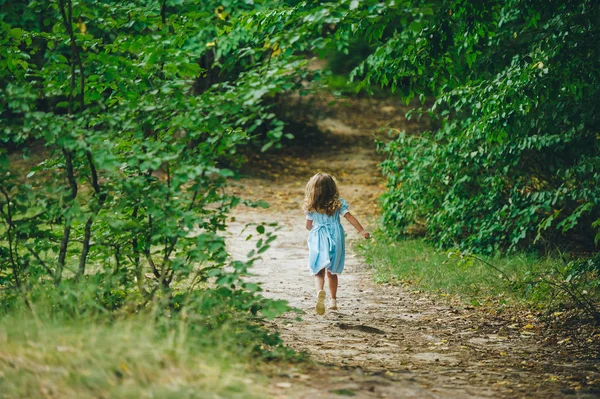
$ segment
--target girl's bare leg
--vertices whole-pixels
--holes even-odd
[[[327,271],[327,274],[328,284],[331,296],[332,301],[330,309],[337,309],[337,304],[336,297],[338,285],[338,276]]]
[[[325,269],[323,269],[316,274],[315,275],[315,287],[317,294],[324,289],[325,277]]]
[[[325,269],[323,269],[315,275],[315,286],[317,293],[317,301],[315,307],[316,313],[319,315],[323,315],[325,312],[325,298],[326,294],[324,290],[323,291],[324,286],[325,274]]]

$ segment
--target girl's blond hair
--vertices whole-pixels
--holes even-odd
[[[324,213],[331,216],[341,207],[341,203],[339,199],[339,194],[337,186],[332,176],[325,173],[317,173],[309,179],[305,189],[305,197],[303,206],[303,210],[309,212],[315,212]]]

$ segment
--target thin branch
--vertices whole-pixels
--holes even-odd
[[[71,53],[73,61],[70,63],[71,67],[70,88],[68,113],[71,114],[73,111],[73,93],[75,89],[75,65],[79,66],[80,88],[80,93],[79,97],[80,105],[80,111],[84,109],[85,105],[85,76],[82,62],[74,34],[72,19],[72,0],[67,0],[66,9],[65,8],[65,0],[59,0],[59,7],[63,20],[63,24],[66,30],[70,40]]]
[[[72,159],[72,153],[69,151],[63,148],[62,151],[65,157],[66,165],[67,178],[71,191],[71,199],[75,199],[78,193],[78,188],[76,180],[74,174],[74,169]]]
[[[91,230],[94,219],[100,211],[106,199],[106,194],[101,192],[100,186],[98,180],[98,175],[92,156],[91,151],[87,149],[86,156],[90,169],[92,186],[94,190],[94,196],[98,198],[98,202],[92,214],[86,222],[84,229],[84,235],[82,253],[81,253],[79,266],[75,278],[76,282],[85,274],[85,270],[87,258],[90,248]]]
[[[68,107],[68,114],[71,115],[73,111],[73,93],[75,89],[75,63],[71,61],[70,64],[70,85]],[[63,23],[67,31],[70,38],[72,37],[72,28],[70,12],[68,16],[66,10],[64,0],[59,0],[59,8],[63,19]],[[73,41],[71,38],[71,46],[73,46]],[[71,54],[73,58],[75,54]]]
[[[46,262],[42,259],[41,258],[32,248],[27,245],[23,246],[29,251],[40,264],[46,271],[51,277],[54,274],[51,269],[47,266]]]
[[[0,188],[0,192],[4,195],[7,205],[6,219],[7,227],[7,234],[9,250],[9,259],[12,266],[16,286],[20,289],[20,280],[18,274],[18,263],[15,258],[18,255],[13,247],[13,240],[12,229],[14,228],[14,224],[12,218],[12,212],[10,202],[10,197],[8,193],[4,188]]]
[[[133,237],[131,241],[132,249],[134,256],[133,261],[136,278],[140,292],[143,292],[144,288],[143,287],[143,281],[144,277],[142,271],[140,260],[140,256],[139,252],[138,243],[137,232]],[[137,220],[139,208],[139,206],[137,203],[134,206],[132,214],[132,218],[134,221]]]
[[[158,278],[159,278],[161,274],[155,264],[150,253],[149,252],[145,252],[145,255],[148,262],[152,269],[152,271],[155,277]]]
[[[161,14],[161,19],[163,26],[166,24],[166,0],[163,0],[161,5],[160,16]]]
[[[91,180],[92,186],[96,195],[99,196],[100,200],[103,201],[107,195],[102,193],[100,188],[97,170],[90,150],[88,149],[86,152],[86,157],[88,161],[88,164],[90,168],[91,176]]]
[[[511,278],[503,271],[489,262],[475,255],[469,255],[471,256],[475,259],[483,263],[484,264],[500,273],[509,283],[509,284],[513,284],[513,282]]]
[[[523,284],[547,284],[565,292],[568,296],[578,304],[580,308],[593,317],[596,323],[600,324],[600,313],[595,306],[582,302],[578,295],[573,292],[563,285],[546,279],[543,279],[538,281],[524,281]]]
[[[58,285],[62,278],[62,273],[64,268],[66,255],[67,252],[71,229],[71,221],[69,217],[65,221],[65,225],[59,248],[58,264],[55,273],[55,284]],[[78,191],[77,183],[74,176],[74,171],[71,152],[63,148],[63,153],[65,157],[66,165],[67,178],[71,191],[70,198],[72,202],[76,198]]]
[[[10,197],[8,193],[4,188],[0,188],[0,192],[4,195],[7,205],[6,219],[7,225],[7,232],[9,248],[9,254],[10,262],[12,266],[13,275],[15,282],[16,287],[22,295],[24,301],[28,308],[32,309],[31,305],[28,299],[25,291],[21,283],[19,274],[20,272],[18,264],[18,251],[15,247],[17,242],[13,243],[12,229],[14,226],[12,219],[12,212],[10,204]]]
[[[73,10],[72,0],[67,0],[66,5],[64,0],[59,0],[59,7],[65,29],[69,37],[71,52],[71,59],[70,63],[71,69],[69,98],[68,113],[70,116],[73,112],[74,106],[74,101],[73,94],[75,90],[75,64],[79,66],[80,84],[80,111],[84,110],[85,102],[85,77],[83,65],[77,45],[73,30],[72,12]],[[71,220],[67,219],[65,222],[65,226],[59,250],[58,266],[55,275],[55,284],[59,284],[62,278],[62,273],[64,268],[66,255],[70,236],[71,226]],[[77,183],[74,177],[74,172],[71,152],[63,148],[63,152],[66,160],[67,176],[71,190],[71,200],[75,199],[77,195]]]

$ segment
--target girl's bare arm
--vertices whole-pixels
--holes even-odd
[[[312,225],[313,221],[312,220],[308,220],[307,218],[306,222],[306,226],[307,230],[311,230],[312,229]]]
[[[366,239],[370,238],[370,234],[364,230],[364,229],[360,223],[352,214],[348,212],[344,216],[349,222],[352,226],[356,228],[359,233]]]

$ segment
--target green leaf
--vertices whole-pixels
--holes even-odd
[[[11,30],[10,28],[9,35],[10,37],[16,40],[21,40],[25,33],[25,32],[23,29],[19,28],[12,28]]]

